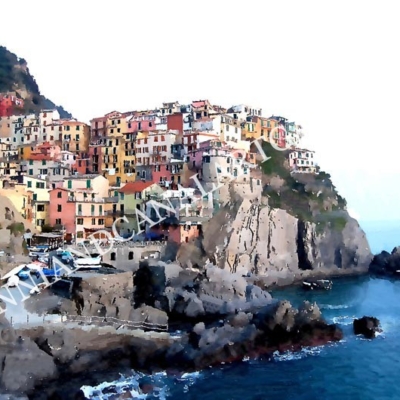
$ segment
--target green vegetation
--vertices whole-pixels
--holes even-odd
[[[317,175],[298,175],[298,180],[293,177],[290,173],[288,162],[288,151],[276,151],[269,143],[263,142],[263,149],[266,155],[271,158],[260,165],[264,174],[271,178],[276,176],[285,181],[284,185],[278,189],[269,184],[264,187],[263,195],[269,196],[269,205],[273,208],[280,208],[285,210],[301,220],[316,223],[317,227],[317,232],[321,233],[327,226],[339,231],[343,229],[347,222],[347,220],[342,212],[345,208],[347,202],[337,193],[336,189],[332,183],[330,175],[322,171]],[[338,204],[331,206],[332,211],[326,209],[326,201],[330,198],[337,199]]]
[[[21,222],[19,223],[15,222],[11,224],[6,228],[10,230],[10,233],[15,235],[16,236],[21,233],[22,235],[25,231],[25,228],[23,223]]]
[[[35,113],[43,109],[56,109],[59,111],[61,118],[71,118],[72,115],[59,106],[57,106],[52,102],[41,94],[38,86],[34,78],[30,73],[25,60],[17,57],[16,55],[10,52],[4,47],[0,46],[0,93],[17,91],[20,90],[25,90],[29,93],[28,98],[24,99],[25,104],[22,113],[28,113],[32,112]]]
[[[54,231],[52,230],[54,230],[52,226],[48,225],[43,225],[42,228],[42,233],[50,233]]]

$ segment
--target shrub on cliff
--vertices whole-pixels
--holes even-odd
[[[6,228],[10,230],[10,233],[15,235],[16,236],[25,232],[25,228],[23,223],[21,222],[19,223],[15,222],[11,224]]]
[[[263,173],[266,178],[266,184],[262,193],[269,198],[269,205],[273,208],[280,208],[285,210],[299,219],[305,221],[314,222],[319,226],[319,230],[323,231],[328,225],[335,230],[342,230],[347,223],[347,219],[344,212],[346,207],[346,202],[338,193],[331,180],[331,176],[327,173],[321,170],[318,174],[308,174],[300,173],[294,174],[290,172],[288,160],[289,151],[279,151],[273,148],[270,143],[264,142],[263,147],[264,152],[270,159],[261,163],[261,168]],[[272,184],[274,177],[278,177],[285,182],[278,188]]]

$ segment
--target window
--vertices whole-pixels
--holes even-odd
[[[78,218],[77,221],[77,225],[83,225],[83,218]]]
[[[58,204],[57,207],[57,212],[62,212],[62,205]]]
[[[92,221],[92,225],[96,225],[96,219],[94,218],[93,217],[91,223]]]
[[[72,182],[70,179],[68,182],[68,189],[72,189]]]
[[[116,253],[114,252],[112,252],[110,256],[110,260],[113,261],[117,260],[116,259]]]
[[[98,219],[98,225],[104,225],[104,219]]]
[[[29,169],[29,175],[33,175],[33,169]]]
[[[61,225],[62,224],[61,219],[56,219],[55,222],[56,225]]]
[[[45,187],[45,183],[43,182],[36,182],[36,188],[44,189]]]
[[[91,185],[91,180],[87,180],[86,183],[86,188],[90,189]]]
[[[33,201],[37,201],[37,194],[33,194]]]
[[[101,204],[99,207],[99,215],[102,215],[103,213],[103,208]]]
[[[133,252],[131,252],[133,251],[129,252],[128,257],[129,260],[133,260]]]
[[[42,204],[38,204],[37,207],[37,211],[40,212],[44,212],[45,210],[45,206]]]
[[[95,211],[95,207],[92,203],[91,208],[91,215],[94,215]]]
[[[30,160],[29,163],[29,165],[33,165],[33,160]]]
[[[30,188],[32,187],[32,181],[27,181],[27,187]]]

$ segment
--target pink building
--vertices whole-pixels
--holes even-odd
[[[64,188],[56,188],[50,191],[49,219],[50,226],[63,225],[68,235],[69,234],[73,234],[76,230],[76,222],[75,203],[69,201],[69,191]]]
[[[168,230],[168,240],[179,244],[183,243],[187,243],[191,240],[193,240],[201,235],[201,225],[195,224],[190,225],[183,223],[178,224],[180,225],[171,225]]]
[[[208,140],[198,144],[198,149],[193,152],[190,156],[191,161],[195,162],[195,167],[201,169],[202,165],[203,155],[218,155],[218,151],[226,153],[229,149],[226,143],[220,140],[213,139]]]

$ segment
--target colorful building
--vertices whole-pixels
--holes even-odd
[[[63,121],[62,126],[63,130],[62,135],[63,150],[73,152],[73,153],[88,152],[89,148],[90,134],[90,128],[87,124],[80,122],[76,120],[70,120],[68,121]]]
[[[67,233],[78,240],[84,239],[93,233],[99,230],[104,229],[106,216],[113,210],[113,204],[117,203],[117,197],[109,197],[109,184],[107,179],[100,175],[85,175],[81,176],[72,176],[64,180],[64,184],[62,188],[56,188],[50,191],[51,204],[50,209],[50,223],[52,226],[64,225]]]
[[[43,225],[49,225],[49,214],[50,202],[49,187],[48,182],[44,179],[32,176],[23,176],[23,182],[26,187],[26,191],[32,193],[32,218],[36,229],[41,233]]]
[[[310,150],[296,148],[289,153],[289,161],[290,169],[295,172],[304,173],[317,173],[317,166],[315,158],[315,152]]]
[[[157,183],[151,182],[135,181],[137,182],[130,182],[124,185],[119,191],[119,198],[118,202],[119,206],[119,210],[115,210],[116,215],[121,216],[126,216],[129,222],[120,221],[118,226],[123,235],[131,232],[138,232],[138,222],[136,216],[136,210],[146,214],[146,202],[154,197],[156,197],[163,193],[163,189]],[[140,229],[145,230],[144,224],[142,224]]]

